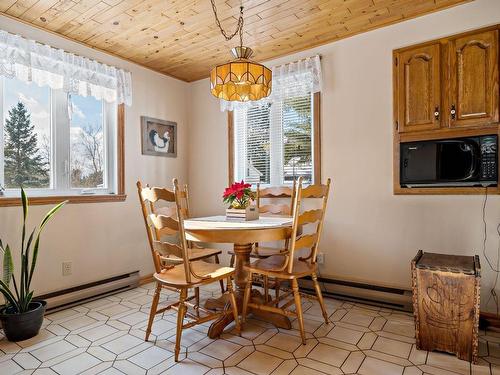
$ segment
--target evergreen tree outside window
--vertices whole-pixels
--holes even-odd
[[[34,126],[31,122],[30,115],[25,105],[21,101],[9,110],[7,119],[5,121],[4,173],[5,185],[6,188],[18,188],[22,186],[28,188],[35,188],[48,187],[50,182],[49,173],[46,163],[38,147],[38,141]]]
[[[51,166],[50,145],[46,145],[51,136],[50,101],[51,97],[49,88],[44,88],[33,84],[25,83],[15,79],[2,79],[3,83],[2,87],[3,129],[3,141],[0,150],[3,150],[4,166],[0,174],[0,183],[7,189],[16,189],[22,186],[29,188],[46,189],[51,187]]]

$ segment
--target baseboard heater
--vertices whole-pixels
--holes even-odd
[[[325,277],[319,277],[318,279],[322,292],[325,297],[329,296],[335,298],[355,302],[359,302],[377,306],[406,311],[412,311],[412,294],[411,290],[377,285]],[[313,294],[315,293],[311,277],[300,279],[300,290],[307,293]]]
[[[53,311],[96,299],[119,292],[138,287],[140,279],[139,271],[132,272],[115,276],[101,280],[61,290],[37,296],[36,299],[42,299],[47,301],[47,311]]]

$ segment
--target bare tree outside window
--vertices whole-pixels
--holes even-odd
[[[102,126],[98,127],[86,126],[80,130],[78,142],[73,143],[71,162],[71,183],[72,187],[89,188],[102,187],[103,183],[104,144],[103,139],[103,131]]]
[[[87,97],[71,96],[72,115],[70,132],[71,134],[70,151],[71,187],[87,189],[104,187],[105,163],[105,147],[104,130],[102,112],[102,103],[92,98]]]

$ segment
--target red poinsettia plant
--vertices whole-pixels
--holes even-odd
[[[236,182],[227,188],[225,190],[223,194],[223,201],[233,208],[246,209],[244,208],[248,207],[255,197],[254,194],[251,190],[251,184],[246,183],[242,180],[241,182]]]

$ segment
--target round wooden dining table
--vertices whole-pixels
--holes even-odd
[[[244,270],[244,266],[249,264],[251,251],[254,243],[284,240],[290,237],[292,226],[292,217],[261,217],[256,220],[249,221],[228,219],[224,216],[211,216],[207,217],[185,219],[184,226],[187,241],[215,243],[232,243],[234,247],[235,259],[235,270],[234,281],[236,285],[235,291],[239,312],[242,312],[243,297],[249,274]],[[271,323],[280,328],[291,329],[291,323],[288,317],[274,313],[260,310],[249,310],[253,315],[259,318]],[[220,336],[226,326],[233,321],[233,314],[224,314],[210,326],[208,334],[209,338],[215,338]],[[223,296],[220,299],[208,299],[205,308],[215,308],[225,306],[226,302]],[[252,293],[252,300],[262,303],[264,298],[260,292],[254,289]]]

